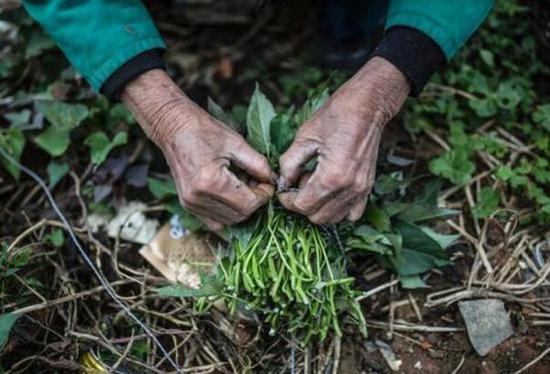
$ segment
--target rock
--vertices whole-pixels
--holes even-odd
[[[392,371],[399,371],[399,369],[402,364],[402,360],[398,359],[397,358],[391,346],[384,342],[380,340],[376,340],[375,343],[378,347],[382,356]]]
[[[481,300],[472,300],[459,302],[459,306],[460,312],[465,322],[470,341],[473,347],[480,356],[485,356],[490,350],[510,337],[513,333],[510,319],[502,301],[497,299],[485,299]]]

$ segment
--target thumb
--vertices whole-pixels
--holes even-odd
[[[238,145],[236,151],[231,153],[230,159],[236,166],[245,171],[252,177],[261,182],[269,183],[273,184],[277,177],[277,176],[272,170],[267,159],[256,151],[243,140],[241,144]]]
[[[273,185],[264,183],[261,183],[254,186],[249,186],[250,190],[256,195],[260,204],[263,204],[269,200],[273,195],[275,191],[275,189]]]
[[[287,151],[280,157],[280,168],[281,176],[291,185],[295,183],[302,173],[302,166],[314,156],[317,154],[317,145],[312,142],[297,142],[295,141]]]

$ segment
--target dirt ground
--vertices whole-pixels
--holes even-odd
[[[480,357],[471,346],[456,302],[432,307],[425,306],[428,296],[437,291],[464,286],[472,272],[472,266],[478,259],[471,244],[462,238],[451,250],[455,258],[454,266],[431,272],[427,279],[433,288],[406,292],[392,287],[364,301],[365,316],[371,322],[367,341],[349,326],[341,339],[331,339],[315,345],[310,351],[292,349],[292,344],[281,337],[269,338],[265,330],[217,312],[207,316],[196,316],[188,302],[157,300],[147,292],[147,286],[163,284],[164,278],[150,269],[137,252],[139,246],[128,243],[116,243],[102,234],[92,237],[83,230],[78,233],[90,245],[91,251],[110,281],[119,281],[118,291],[134,304],[163,335],[163,341],[172,342],[170,335],[180,338],[187,364],[196,368],[191,372],[247,372],[270,373],[289,372],[312,373],[315,366],[318,373],[392,373],[375,342],[387,342],[401,363],[398,373],[473,373],[494,374],[515,373],[550,347],[550,325],[535,326],[524,318],[535,310],[513,301],[505,301],[516,333],[484,357]],[[263,6],[251,1],[227,2],[219,8],[206,10],[197,1],[183,17],[172,1],[149,2],[149,6],[171,48],[166,55],[169,71],[192,98],[204,105],[208,96],[214,97],[223,106],[242,104],[247,100],[256,80],[261,81],[267,94],[281,104],[289,104],[279,77],[300,74],[311,62],[315,17],[308,2],[277,7],[271,2],[260,2]],[[120,328],[118,310],[99,290],[51,308],[43,308],[28,314],[17,323],[12,337],[0,355],[0,363],[12,373],[50,373],[79,372],[78,357],[84,352],[100,348],[108,352],[133,340],[131,331]],[[94,288],[98,286],[75,253],[72,245],[67,245],[63,252],[52,251],[37,233],[27,244],[37,250],[36,261],[25,270],[25,275],[35,277],[52,292],[52,299]],[[28,181],[16,186],[0,186],[0,209],[4,222],[0,227],[0,238],[11,241],[28,226],[42,219],[53,219],[54,215],[32,183]],[[391,151],[416,160],[415,171],[425,172],[427,163],[441,149],[426,135],[413,139],[401,125],[404,119],[401,115],[385,134],[382,155]],[[368,256],[357,258],[360,289],[369,290],[393,280],[388,272],[374,276],[374,260]],[[74,221],[82,224],[80,196],[74,185],[66,183],[66,188],[56,194],[62,208],[70,212]],[[451,326],[462,330],[454,332],[406,331],[397,327],[391,333],[391,324],[409,320],[416,326],[444,327]],[[523,372],[541,374],[550,373],[550,353]],[[292,96],[299,101],[307,95],[308,77],[293,83],[298,87]],[[550,56],[547,36],[536,34],[543,56]],[[544,23],[550,18],[547,8],[540,1],[533,4]],[[25,155],[23,160],[44,171],[47,162]],[[143,344],[134,355],[145,360],[155,355]],[[167,173],[165,165],[151,155],[153,172]],[[127,192],[127,186],[115,184],[113,195],[122,196]],[[496,253],[491,259],[498,267],[509,255]],[[548,297],[546,282],[541,293],[531,292],[523,297]],[[143,367],[128,365],[127,373],[145,372]],[[548,82],[539,82],[539,91],[548,93]],[[38,357],[34,364],[21,363],[33,354]],[[85,175],[86,164],[76,167],[79,175]],[[128,277],[119,280],[119,263]],[[291,368],[291,356],[296,362],[295,371]],[[375,326],[378,322],[386,324],[383,330]],[[97,331],[116,338],[101,337]],[[139,282],[131,283],[131,277],[139,278]],[[153,212],[152,217],[161,217],[161,213]],[[10,299],[10,309],[17,302]],[[401,305],[390,311],[393,303]]]

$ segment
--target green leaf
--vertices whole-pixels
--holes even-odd
[[[533,120],[538,124],[548,131],[550,131],[550,104],[543,104],[545,105],[541,105],[537,106],[535,111],[532,115]]]
[[[475,164],[470,160],[469,153],[463,149],[453,149],[444,153],[444,154],[433,160],[431,162],[429,166],[430,171],[434,174],[445,178],[458,185],[465,185],[471,180],[472,174],[475,170]]]
[[[382,234],[373,228],[367,225],[361,225],[353,230],[353,236],[357,236],[367,243],[373,243],[381,239],[383,236]]]
[[[401,221],[396,221],[394,227],[399,231],[403,238],[403,247],[413,251],[424,253],[440,260],[448,260],[449,258],[448,254],[444,251],[444,247],[430,235],[432,233],[427,233],[424,228],[413,224]]]
[[[69,165],[66,163],[59,163],[51,160],[47,167],[47,171],[49,179],[49,189],[53,189],[64,176],[68,173],[69,169]]]
[[[498,192],[493,189],[489,187],[482,188],[478,197],[478,201],[473,209],[473,214],[478,218],[484,218],[488,217],[497,209],[500,202],[500,196]]]
[[[481,59],[490,67],[494,67],[494,56],[492,52],[486,49],[480,49],[480,51],[479,51]]]
[[[397,218],[403,221],[414,223],[440,218],[446,218],[457,214],[457,211],[445,208],[441,208],[437,207],[438,201],[437,201],[441,187],[441,182],[438,180],[430,180],[429,182],[425,183],[422,192],[410,203],[393,202],[383,206],[390,216]]]
[[[217,119],[237,132],[241,133],[244,129],[243,126],[238,123],[227,113],[214,101],[208,96],[207,107],[209,113]]]
[[[19,317],[19,315],[15,314],[8,313],[0,315],[0,352],[1,352],[8,340],[11,329],[16,321]]]
[[[410,184],[411,180],[403,180],[402,176],[391,174],[382,174],[377,177],[375,183],[374,188],[374,192],[378,195],[385,195],[390,194],[398,190],[406,187]]]
[[[373,242],[369,243],[365,241],[360,237],[350,237],[346,242],[346,247],[351,250],[361,250],[379,254],[385,256],[389,256],[394,254],[394,252],[390,246],[377,242]]]
[[[297,112],[295,116],[295,120],[298,125],[302,124],[311,118],[315,112],[327,102],[330,97],[328,89],[323,89],[323,90],[310,97],[304,104],[301,109]]]
[[[394,254],[398,256],[402,249],[403,245],[403,239],[401,235],[399,234],[395,234],[391,233],[393,234],[384,234],[386,240],[391,244],[394,249]]]
[[[288,113],[282,113],[273,118],[271,125],[271,140],[274,147],[278,155],[283,154],[291,144],[294,138],[295,132],[294,126],[292,120],[292,115]]]
[[[258,84],[251,99],[247,114],[247,139],[249,144],[255,149],[269,158],[271,149],[271,132],[270,127],[271,121],[276,115],[273,105],[260,90]]]
[[[436,267],[444,266],[450,263],[448,254],[444,250],[438,241],[435,240],[419,226],[401,221],[396,221],[395,227],[401,235],[403,239],[403,248],[399,257],[394,258],[393,260],[380,258],[382,265],[390,267],[401,276],[408,276],[422,273]]]
[[[62,228],[58,228],[53,230],[50,234],[46,236],[46,240],[56,248],[57,248],[61,247],[64,243],[64,234]]]
[[[84,143],[90,147],[91,162],[95,165],[99,165],[103,163],[106,159],[110,151],[117,146],[122,145],[127,143],[127,132],[118,132],[115,136],[111,142],[104,132],[99,131],[90,135],[86,138]]]
[[[178,198],[174,198],[166,204],[167,211],[174,215],[179,215],[181,225],[187,230],[191,231],[195,231],[199,229],[203,226],[202,222],[195,216],[190,212],[181,206]]]
[[[475,112],[479,117],[490,117],[496,114],[498,109],[497,107],[498,101],[493,97],[486,97],[488,98],[476,99],[470,99],[468,102],[469,105]]]
[[[442,234],[436,232],[429,227],[425,226],[420,226],[420,229],[431,238],[439,245],[441,249],[445,249],[456,241],[460,236],[461,235],[456,235],[450,234],[452,235]]]
[[[167,180],[163,180],[152,178],[148,178],[147,182],[148,188],[152,195],[157,199],[163,199],[166,197],[177,196],[177,191],[174,183],[171,179]]]
[[[88,117],[89,113],[88,109],[84,105],[78,104],[69,104],[59,101],[38,101],[36,104],[38,110],[43,113],[46,119],[50,122],[51,126],[45,130],[35,138],[35,142],[43,149],[54,157],[62,155],[67,149],[70,143],[70,134],[71,130],[79,126],[84,119]]]
[[[441,219],[446,218],[457,215],[459,211],[446,208],[435,207],[431,206],[427,206],[415,203],[408,205],[408,207],[396,215],[396,218],[406,222],[416,223],[436,219]]]
[[[511,110],[515,109],[520,102],[521,102],[522,98],[515,86],[515,85],[509,82],[503,82],[499,84],[496,94],[498,104],[500,108],[504,109]]]
[[[64,154],[68,148],[70,143],[70,130],[58,129],[55,127],[51,126],[40,134],[34,139],[37,144],[44,150],[52,156],[56,157]]]
[[[188,298],[192,298],[212,296],[218,295],[221,293],[222,289],[216,285],[208,284],[198,289],[196,289],[185,287],[181,285],[168,286],[159,288],[155,290],[160,296],[171,297]]]
[[[37,109],[43,114],[50,124],[58,130],[71,130],[79,126],[82,121],[88,117],[89,113],[87,107],[81,104],[70,104],[59,101],[37,101],[36,104]]]
[[[390,219],[389,215],[383,210],[379,208],[370,200],[367,205],[364,215],[365,217],[378,231],[383,232],[389,230],[390,226],[391,226]]]
[[[36,29],[32,31],[32,32],[26,44],[25,51],[25,59],[30,59],[30,58],[38,56],[48,49],[52,49],[56,46],[55,42],[44,32],[40,29]]]
[[[429,287],[419,275],[412,275],[410,276],[398,276],[398,278],[400,282],[402,287],[406,289],[413,289],[424,288]]]
[[[4,117],[9,121],[11,126],[14,127],[21,127],[25,126],[29,124],[31,120],[31,111],[27,109],[25,109],[19,112],[12,112],[4,114]]]
[[[109,112],[109,121],[111,128],[115,126],[120,122],[128,124],[132,124],[136,122],[134,117],[131,112],[127,109],[125,105],[120,103],[113,105]]]
[[[0,148],[17,161],[19,161],[25,145],[25,139],[23,133],[19,129],[15,128],[10,128],[6,130],[0,130]],[[6,169],[13,177],[17,181],[19,181],[20,175],[20,169],[4,157],[0,157],[2,163]]]

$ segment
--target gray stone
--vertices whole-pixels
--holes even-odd
[[[473,347],[480,356],[485,356],[490,350],[510,337],[514,333],[511,324],[509,316],[505,309],[504,304],[500,299],[483,299],[481,300],[472,300],[459,302],[459,308],[466,325],[466,327],[470,341]]]

